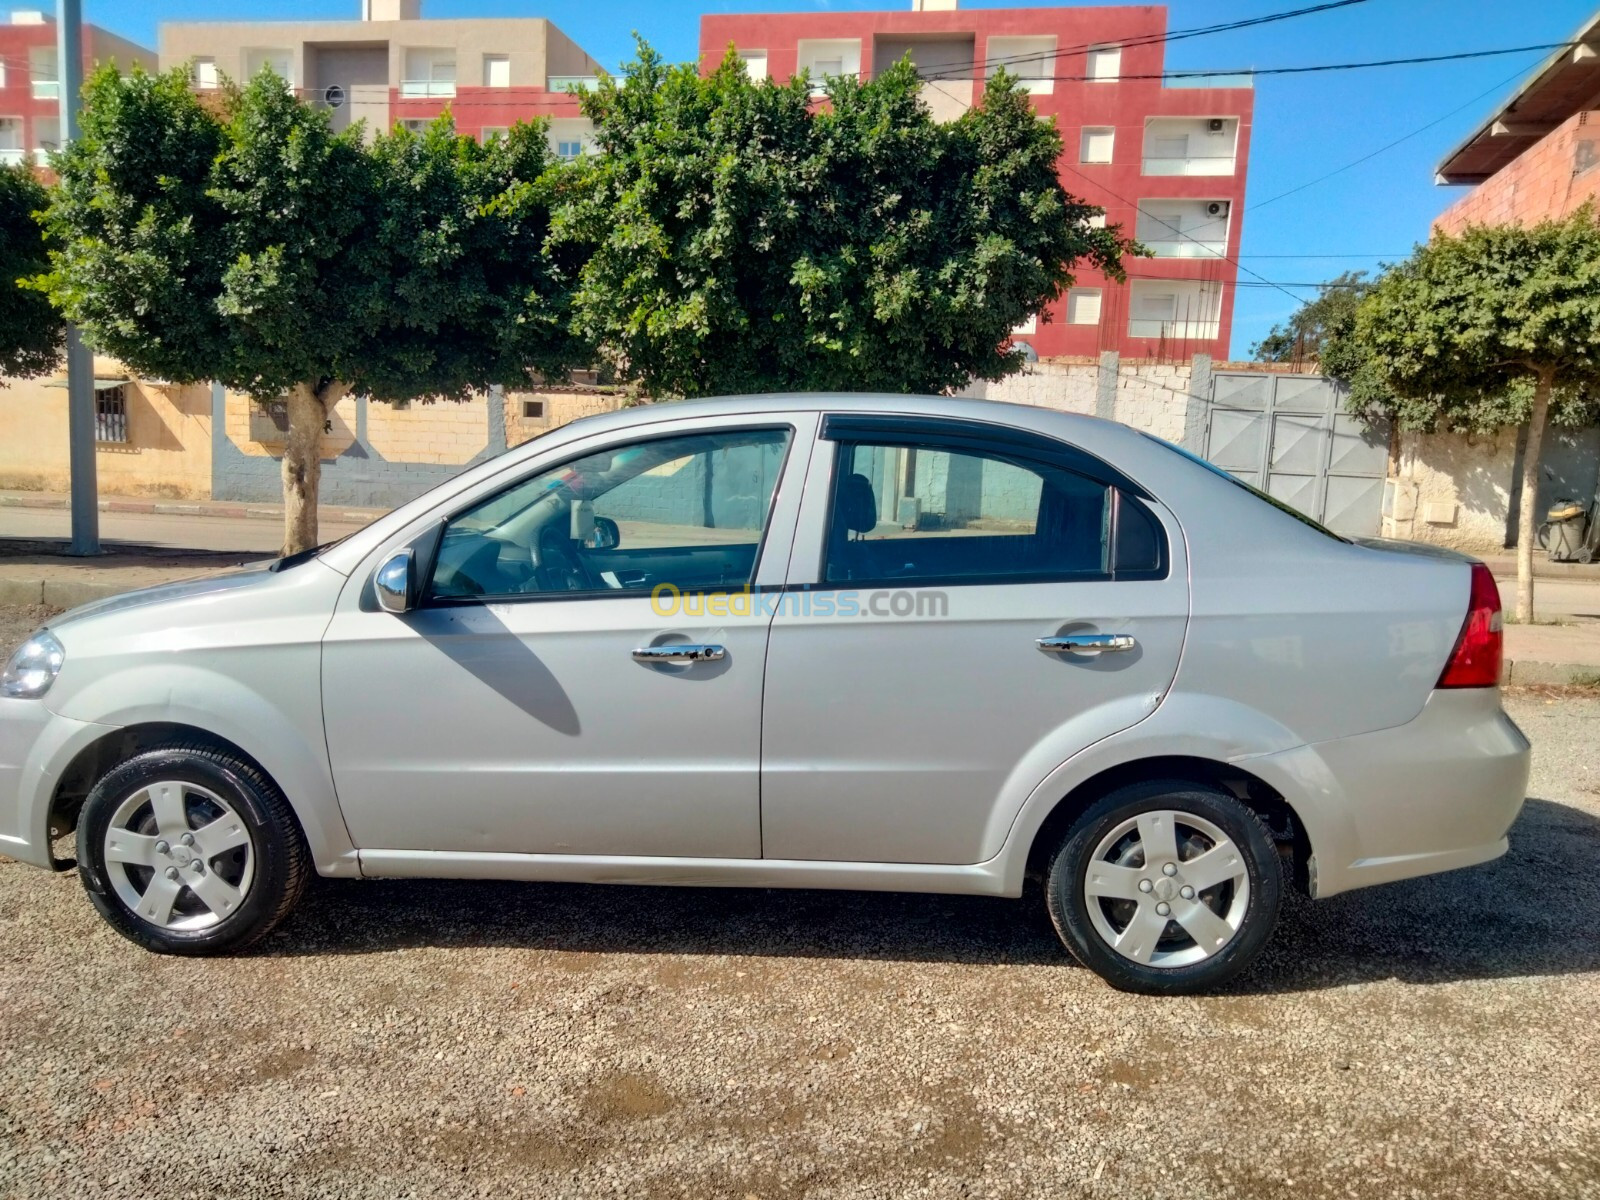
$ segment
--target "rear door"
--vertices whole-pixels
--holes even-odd
[[[850,414],[828,416],[811,465],[787,588],[771,631],[764,694],[762,778],[763,853],[767,858],[965,864],[993,857],[1020,803],[1054,768],[1088,745],[1153,713],[1175,676],[1188,617],[1187,567],[1177,522],[1144,489],[1099,460],[1052,439],[978,422]]]

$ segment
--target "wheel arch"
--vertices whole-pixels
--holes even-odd
[[[165,747],[202,747],[241,759],[266,778],[283,796],[301,833],[317,852],[319,828],[307,819],[294,798],[259,757],[227,737],[196,725],[174,720],[142,722],[112,729],[80,749],[58,776],[51,797],[48,814],[48,836],[52,843],[75,828],[82,805],[97,782],[116,766],[141,753]],[[52,851],[52,866],[60,872],[77,866],[76,860],[56,857]]]
[[[1025,875],[1030,882],[1043,878],[1052,852],[1058,847],[1077,818],[1098,799],[1116,789],[1134,783],[1156,780],[1170,780],[1209,786],[1225,791],[1264,820],[1298,890],[1308,893],[1312,848],[1305,826],[1283,794],[1260,777],[1236,765],[1195,755],[1161,755],[1130,760],[1107,767],[1074,786],[1053,805],[1032,836],[1026,858]]]

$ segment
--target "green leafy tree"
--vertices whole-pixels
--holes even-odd
[[[1372,285],[1365,271],[1344,272],[1319,288],[1318,296],[1304,303],[1284,324],[1274,325],[1261,341],[1251,348],[1251,357],[1257,361],[1287,363],[1320,362],[1325,343],[1334,332],[1351,324],[1360,299]]]
[[[30,377],[52,370],[61,358],[65,330],[61,317],[42,294],[19,283],[37,274],[48,266],[44,234],[34,214],[46,207],[49,193],[26,166],[0,168],[0,375]]]
[[[656,396],[805,389],[944,392],[977,378],[996,379],[1019,367],[1023,355],[1007,341],[1013,328],[1064,292],[1079,261],[1122,279],[1122,256],[1134,247],[1116,230],[1088,226],[1098,210],[1065,193],[1055,170],[1062,143],[1053,124],[1039,120],[1012,79],[992,79],[981,104],[951,123],[937,124],[918,96],[922,83],[906,61],[862,84],[850,77],[828,80],[826,106],[810,99],[807,79],[753,82],[732,53],[706,78],[692,65],[668,66],[643,42],[625,79],[607,79],[581,99],[602,153],[581,164],[574,199],[560,211],[555,240],[581,248],[587,256],[575,297],[575,325],[619,374]]]
[[[1403,429],[1489,431],[1509,426],[1525,426],[1524,489],[1519,512],[1517,617],[1524,622],[1533,617],[1532,559],[1537,515],[1536,489],[1545,434],[1551,416],[1566,424],[1592,423],[1600,414],[1600,230],[1593,207],[1586,205],[1567,218],[1526,226],[1473,227],[1456,236],[1439,235],[1384,275],[1365,298],[1331,358],[1343,378],[1350,380],[1352,411],[1389,416]]]
[[[208,105],[195,97],[182,68],[158,76],[102,70],[88,84],[82,134],[56,161],[61,181],[45,218],[53,243],[50,269],[36,281],[99,348],[144,373],[190,384],[214,380],[260,398],[285,397],[289,420],[282,460],[287,554],[316,544],[321,437],[334,405],[351,391],[381,400],[461,398],[493,384],[524,385],[533,371],[562,369],[577,344],[568,331],[560,261],[542,256],[556,178],[541,130],[521,129],[484,147],[455,136],[445,120],[421,137],[397,130],[366,147],[359,127],[334,135],[325,114],[304,104],[270,70]]]

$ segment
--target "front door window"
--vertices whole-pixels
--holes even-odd
[[[578,458],[534,476],[456,515],[447,525],[432,574],[429,600],[448,603],[487,598],[650,591],[665,584],[681,592],[742,588],[752,580],[772,498],[791,436],[787,428],[706,432],[642,441]]]

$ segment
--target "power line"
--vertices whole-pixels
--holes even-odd
[[[1396,147],[1428,130],[1520,78],[1527,69],[1525,65],[1510,76],[1425,124],[1374,150],[1313,179],[1263,200],[1247,206],[1247,211],[1253,211],[1312,187],[1356,166],[1360,165]]]
[[[1530,52],[1572,48],[1585,43],[1568,41],[1437,55],[1287,67],[1212,69],[1118,75],[1117,82],[1177,79],[1194,79],[1244,75],[1267,76],[1335,72],[1384,67],[1418,65],[1468,60]],[[1054,75],[1050,76],[1029,76],[1030,80],[1048,80],[1068,82],[1096,82],[1095,77],[1083,76]],[[934,76],[918,76],[929,80]]]
[[[1101,191],[1124,203],[1133,205],[1134,209],[1173,232],[1179,238],[1198,244],[1205,244],[1154,214],[1143,211],[1139,203],[1113,191],[1100,181],[1069,164],[1062,162],[1058,164],[1062,169],[1070,171],[1094,185]],[[1244,271],[1263,283],[1275,287],[1298,303],[1302,302],[1303,298],[1267,279],[1259,273],[1241,263],[1237,258],[1223,254],[1216,254],[1215,259],[1229,263],[1239,270]]]
[[[1119,42],[1099,41],[1057,48],[1045,53],[1036,51],[949,64],[937,70],[960,70],[977,67],[1002,66],[1020,63],[1053,60],[1102,47],[1121,49],[1161,44],[1233,31],[1348,7],[1368,0],[1331,0],[1327,2],[1298,9],[1273,13],[1241,20],[1135,36]]]

